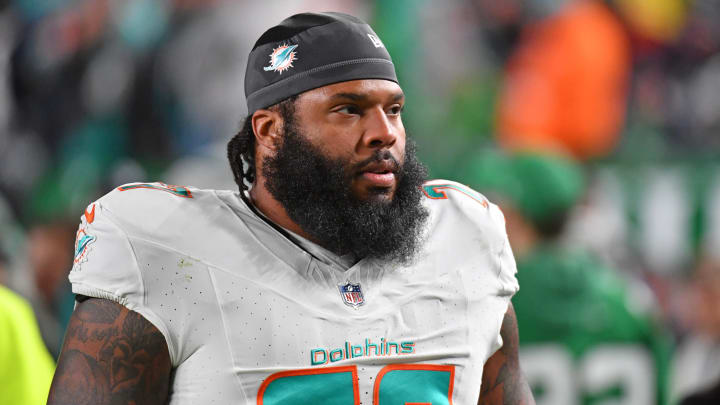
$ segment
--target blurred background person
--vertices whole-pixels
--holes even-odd
[[[498,140],[503,147],[511,149],[542,149],[570,155],[583,160],[605,156],[616,146],[625,115],[631,64],[630,43],[626,30],[613,8],[604,1],[583,0],[568,3],[550,16],[527,26],[505,69],[505,77],[498,101],[497,128]]]
[[[716,256],[706,255],[699,263],[682,292],[685,299],[682,300],[682,319],[686,320],[688,324],[687,331],[677,351],[674,373],[677,377],[673,388],[679,398],[691,395],[696,392],[705,391],[697,398],[714,398],[720,402],[720,392],[717,387],[717,383],[720,379],[720,261]]]
[[[609,402],[627,404],[668,404],[668,374],[670,351],[669,341],[647,302],[639,302],[637,281],[623,279],[621,274],[607,267],[595,255],[563,238],[566,224],[572,210],[581,200],[585,192],[584,174],[578,164],[564,157],[537,153],[518,153],[507,156],[502,154],[482,156],[478,161],[473,185],[484,191],[500,204],[506,217],[506,226],[518,267],[518,280],[523,288],[513,299],[522,335],[520,341],[522,364],[538,404],[588,404]]]
[[[74,298],[68,278],[69,272],[68,268],[72,266],[74,249],[75,233],[75,224],[64,222],[40,223],[31,226],[27,236],[27,259],[33,283],[35,301],[33,305],[41,326],[40,330],[47,345],[54,358],[59,355],[63,337],[71,314],[74,308]]]
[[[25,300],[4,286],[0,284],[0,403],[7,404],[17,404],[38,405],[45,404],[55,368],[54,362],[43,342],[31,307]],[[0,249],[0,269],[4,268],[7,263]]]

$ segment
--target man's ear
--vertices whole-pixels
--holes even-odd
[[[257,143],[263,147],[274,151],[280,146],[283,124],[283,120],[280,114],[276,111],[265,109],[261,109],[254,112],[252,116],[252,125]]]

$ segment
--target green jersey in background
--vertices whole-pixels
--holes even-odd
[[[520,334],[520,354],[522,367],[533,390],[537,404],[618,405],[644,405],[667,404],[668,366],[670,354],[669,340],[656,326],[651,317],[634,307],[625,282],[591,256],[581,251],[545,245],[538,248],[518,262],[518,278],[522,288],[513,300],[517,316]]]

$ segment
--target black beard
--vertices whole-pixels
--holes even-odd
[[[423,195],[420,188],[427,175],[427,169],[416,159],[414,142],[407,138],[404,162],[395,173],[398,181],[392,200],[373,199],[363,200],[355,196],[351,189],[351,181],[355,173],[344,160],[327,158],[320,149],[312,145],[291,123],[285,126],[283,143],[274,157],[266,157],[262,164],[267,189],[283,206],[291,219],[303,229],[316,243],[338,254],[353,254],[356,259],[369,258],[410,263],[420,247],[422,239],[422,227],[428,216],[428,211],[422,204]],[[378,150],[372,158],[362,162],[362,167],[370,162],[393,158],[388,151],[382,152]]]

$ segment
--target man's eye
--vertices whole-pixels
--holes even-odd
[[[353,115],[360,114],[360,110],[358,107],[350,105],[351,106],[344,106],[336,110],[336,112],[344,113],[345,114],[349,114]]]
[[[393,115],[400,115],[402,112],[404,108],[402,106],[396,105],[398,106],[393,106],[388,110],[388,114]]]

